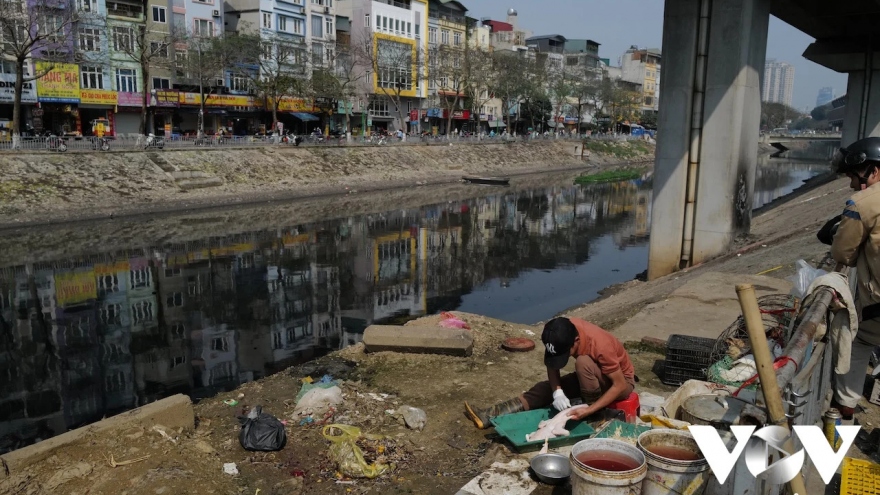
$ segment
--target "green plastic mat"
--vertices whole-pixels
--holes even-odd
[[[651,426],[642,426],[628,423],[615,419],[610,422],[596,433],[592,438],[607,438],[624,441],[635,444],[640,434],[644,432],[652,429]]]
[[[706,371],[707,381],[723,385],[735,387],[741,386],[745,380],[741,381],[729,381],[721,377],[721,372],[729,370],[733,367],[733,359],[729,356],[725,356],[724,358],[711,365]],[[744,388],[748,390],[756,390],[758,385],[757,381]]]
[[[528,442],[525,438],[526,434],[532,433],[538,429],[538,424],[542,421],[548,419],[556,414],[556,410],[552,408],[545,408],[499,416],[491,420],[497,432],[502,436],[508,439],[517,451],[537,450],[543,446],[544,440],[539,440]],[[558,447],[575,443],[594,434],[594,428],[587,423],[579,421],[568,421],[565,428],[570,432],[569,436],[558,437],[550,439],[548,443],[550,447]]]

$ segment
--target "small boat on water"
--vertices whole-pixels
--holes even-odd
[[[485,177],[463,176],[462,181],[474,184],[491,185],[509,185],[510,177]]]

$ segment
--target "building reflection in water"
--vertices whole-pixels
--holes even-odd
[[[372,323],[401,323],[416,316],[458,308],[464,295],[494,278],[497,291],[528,270],[554,271],[602,255],[593,240],[611,234],[618,249],[647,244],[651,200],[650,179],[586,186],[567,186],[516,192],[504,191],[478,199],[297,225],[294,219],[272,231],[217,233],[214,237],[177,244],[162,244],[36,264],[25,263],[0,268],[0,454],[174,393],[204,398],[361,340],[365,328]]]

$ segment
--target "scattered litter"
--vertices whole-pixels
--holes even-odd
[[[239,393],[237,397],[238,400],[239,398],[239,400],[244,398],[245,396],[245,394],[243,393]]]
[[[464,321],[459,318],[455,315],[446,311],[441,314],[441,319],[439,325],[446,328],[470,329],[470,326]]]
[[[124,466],[129,465],[146,460],[151,456],[147,455],[141,457],[127,460],[123,461],[116,461],[112,453],[108,456],[110,457],[104,456],[108,463],[110,467],[114,468],[120,466]]]
[[[177,440],[173,438],[167,433],[166,432],[162,426],[158,425],[154,425],[151,429],[151,430],[155,431],[161,435],[164,438],[170,441],[175,444],[177,443]]]
[[[488,469],[471,480],[456,493],[456,495],[493,495],[497,494],[514,495],[527,495],[533,492],[537,487],[537,483],[530,478],[529,471],[529,462],[523,459],[515,459],[507,463],[495,462]]]
[[[355,481],[354,480],[338,480],[334,483],[339,484],[351,485],[355,484]]]
[[[319,415],[323,415],[332,407],[337,406],[343,402],[342,391],[339,387],[335,385],[326,388],[316,385],[299,399],[294,410],[295,416]]]
[[[235,406],[239,404],[240,403],[236,400],[232,399],[227,399],[222,402],[228,406]]]
[[[322,376],[322,378],[315,384],[329,384],[334,383],[333,377],[329,374],[326,374]]]
[[[393,441],[382,436],[363,434],[359,428],[350,425],[334,424],[325,426],[322,433],[325,439],[331,442],[330,449],[330,458],[336,462],[338,470],[345,476],[372,479],[394,469],[394,464],[388,461],[391,453],[388,449],[396,447]],[[361,447],[361,443],[368,449],[369,457],[365,456],[365,452]]]
[[[531,336],[535,336],[536,335],[535,332],[532,331],[527,329],[524,329],[523,332],[527,335]]]
[[[239,474],[236,463],[232,462],[234,463],[224,463],[223,468],[223,472],[226,474],[236,476]]]
[[[310,416],[306,416],[301,419],[299,423],[300,426],[306,426],[306,425],[314,423],[314,419]]]
[[[396,414],[401,417],[408,428],[421,431],[425,426],[427,419],[426,413],[421,409],[405,405],[403,405],[397,409]]]
[[[790,293],[793,296],[802,299],[807,295],[807,292],[813,281],[820,276],[827,274],[826,270],[817,269],[802,259],[798,259],[796,263],[797,273],[785,279],[793,283],[793,286]]]
[[[244,449],[251,451],[274,451],[281,450],[285,445],[287,440],[286,431],[280,421],[275,417],[269,414],[262,412],[262,407],[258,405],[253,407],[247,416],[239,419],[242,425],[239,437],[240,443]]]

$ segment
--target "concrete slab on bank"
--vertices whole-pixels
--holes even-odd
[[[736,284],[749,283],[754,286],[758,297],[770,294],[788,294],[791,289],[791,283],[782,279],[764,276],[709,272],[692,280],[675,290],[664,300],[648,305],[613,332],[616,337],[623,342],[630,341],[639,341],[644,337],[650,337],[666,340],[670,334],[679,334],[700,337],[715,338],[742,314],[735,290]]]
[[[418,353],[441,354],[457,356],[471,356],[473,349],[473,337],[469,330],[447,328],[436,326],[424,326],[410,325],[404,326],[382,325],[372,325],[365,330],[363,341],[367,352],[379,352],[384,351]]]
[[[86,443],[91,436],[118,436],[128,433],[135,428],[149,430],[155,426],[161,427],[172,436],[178,428],[194,429],[195,419],[192,402],[188,396],[178,394],[102,420],[87,426],[75,429],[32,445],[22,448],[0,456],[8,470],[0,468],[0,478],[18,474],[29,466],[48,458],[58,449],[82,442]]]

